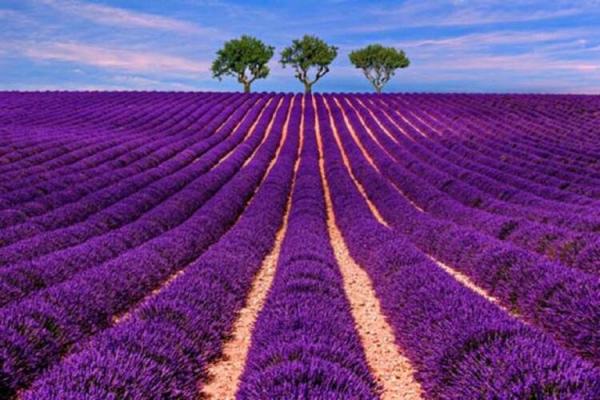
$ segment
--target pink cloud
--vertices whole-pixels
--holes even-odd
[[[99,47],[87,44],[68,42],[37,44],[18,48],[23,54],[30,58],[40,60],[54,60],[80,63],[103,68],[124,70],[138,72],[164,72],[188,74],[202,74],[208,72],[210,66],[209,62],[201,61],[153,52],[133,51],[121,49]]]
[[[71,0],[41,0],[42,3],[53,7],[63,12],[69,13],[101,24],[164,30],[192,34],[201,34],[220,35],[219,31],[215,29],[202,27],[196,24],[174,18],[166,17],[147,13],[137,12],[120,8]]]

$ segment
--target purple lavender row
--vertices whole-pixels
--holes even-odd
[[[91,131],[96,133],[97,136],[99,132],[115,132],[115,134],[122,136],[138,136],[146,139],[163,137],[170,134],[170,130],[168,126],[174,127],[178,125],[180,119],[184,119],[184,117],[176,118],[178,114],[181,114],[186,108],[181,108],[178,103],[169,103],[161,104],[161,107],[157,107],[167,115],[173,118],[168,125],[164,123],[160,125],[142,124],[138,121],[134,121],[127,127],[132,129],[133,125],[137,128],[135,132],[130,132],[130,129],[126,131],[123,130],[105,129],[98,127],[81,127],[80,130],[87,132]],[[34,174],[26,178],[30,184],[37,183],[41,179]],[[77,171],[77,164],[62,168],[68,172]],[[49,170],[44,165],[39,163],[29,169],[40,169],[43,167],[42,171]],[[87,167],[90,157],[81,160],[77,163]],[[193,110],[193,104],[187,104],[187,111]],[[67,129],[56,126],[52,128],[53,130],[60,129],[61,132]],[[54,134],[51,129],[45,128],[50,134]],[[57,176],[57,171],[51,171],[53,176]],[[124,107],[122,112],[126,113],[128,108]],[[58,160],[54,159],[53,162],[56,164]],[[75,137],[83,136],[80,134]],[[39,155],[43,155],[43,151]],[[48,173],[46,171],[45,177]]]
[[[202,142],[163,167],[121,182],[114,186],[88,196],[84,199],[61,208],[52,213],[36,218],[34,222],[51,229],[58,228],[18,242],[0,249],[0,266],[32,259],[65,248],[75,246],[91,238],[117,229],[136,221],[174,194],[181,191],[187,184],[208,171],[229,151],[242,141],[246,132],[238,129],[235,135],[228,139],[219,143],[227,133],[225,130],[212,138]],[[209,151],[194,164],[195,155],[201,156],[205,151]],[[261,106],[257,105],[256,112],[260,112]],[[62,228],[63,224],[72,225]],[[250,117],[245,120],[249,124]],[[171,198],[171,202],[177,201]]]
[[[24,126],[41,128],[54,127],[70,128],[75,126],[81,128],[83,123],[86,127],[105,128],[126,128],[121,124],[116,125],[114,119],[118,116],[120,121],[135,119],[131,112],[129,114],[132,118],[123,115],[123,109],[139,111],[145,111],[145,114],[150,114],[154,105],[159,102],[183,99],[197,98],[201,99],[215,93],[188,94],[166,93],[111,93],[81,94],[79,101],[69,101],[65,109],[64,98],[60,99],[56,108],[47,104],[27,105],[25,110],[15,120],[13,126],[18,127]],[[48,96],[41,95],[44,99]],[[26,124],[21,123],[26,120]]]
[[[137,108],[141,105],[150,105],[158,101],[168,100],[178,98],[202,97],[213,93],[203,93],[198,95],[167,93],[112,93],[79,93],[75,96],[67,96],[63,94],[45,93],[36,94],[17,106],[0,114],[4,126],[15,128],[31,127],[44,128],[60,125],[65,128],[75,126],[81,126],[81,122],[89,122],[88,126],[101,127],[108,127],[112,125],[106,118],[122,112],[122,108]],[[25,94],[21,94],[21,99],[25,98]]]
[[[63,127],[59,121],[50,128],[36,128],[43,134],[45,133],[51,136],[55,136],[69,132],[74,136],[78,138],[85,138],[85,133],[90,131],[95,132],[116,132],[122,136],[129,135],[130,128],[137,127],[141,127],[139,120],[134,120],[127,126],[127,130],[119,129],[106,128],[100,123],[94,126],[90,126],[85,129],[81,129],[88,124],[85,124],[86,115],[81,115],[79,119],[73,123],[73,127]],[[51,148],[45,151],[45,147],[41,147],[41,151],[37,152],[34,156],[24,161],[33,168],[39,170],[41,166],[40,161],[46,160],[56,165],[56,157],[49,157],[50,152],[57,150]],[[118,103],[112,106],[122,114],[132,114],[130,106],[119,107]],[[142,136],[148,137],[147,131],[137,131],[132,134],[138,135],[142,132]],[[171,105],[171,108],[182,101],[176,102],[167,102],[166,104]],[[12,164],[9,171],[16,171],[16,165]],[[108,117],[106,109],[103,117],[106,121]],[[162,111],[168,111],[163,106],[158,109]],[[28,131],[33,124],[27,123]],[[76,145],[80,143],[71,141],[71,145]],[[28,179],[34,179],[36,175],[31,175]],[[183,110],[180,108],[175,108],[179,113]],[[136,117],[141,117],[138,112]],[[63,113],[57,114],[62,115]]]
[[[243,147],[237,150],[238,157],[231,157],[206,174],[209,167],[222,157],[225,150],[233,150],[234,146],[238,145],[261,112],[267,98],[261,95],[252,112],[246,115],[232,138],[221,143],[208,153],[209,157],[192,164],[192,168],[160,181],[149,188],[149,192],[145,195],[135,197],[136,202],[126,203],[118,208],[111,214],[112,221],[129,218],[134,211],[133,206],[138,205],[145,211],[141,218],[132,223],[92,238],[79,245],[56,251],[42,257],[8,266],[0,270],[0,305],[5,305],[40,289],[61,282],[76,273],[112,259],[176,227],[192,215],[226,183],[239,169],[263,137],[265,125],[275,110],[276,104],[272,103],[265,111],[259,121],[261,129],[256,129],[250,136]],[[231,130],[236,124],[236,120],[232,119],[224,130]],[[159,201],[158,207],[150,208],[153,201]],[[240,108],[238,118],[244,114],[244,110]],[[105,225],[110,226],[110,219]]]
[[[50,159],[56,158],[66,153],[78,149],[77,144],[73,140],[74,137],[87,141],[94,138],[91,134],[87,134],[70,130],[44,129],[42,130],[30,127],[23,127],[18,129],[18,131],[29,138],[35,138],[35,142],[24,148],[20,146],[25,139],[17,141],[13,146],[1,145],[5,151],[0,158],[0,170],[1,174],[12,173],[20,168],[25,170],[38,165]],[[6,133],[7,136],[12,134],[13,127],[10,133]]]
[[[88,125],[86,122],[90,117],[90,110],[86,113],[79,113],[78,118],[69,124],[65,124],[65,113],[69,113],[65,110],[56,113],[54,123],[49,126],[37,126],[34,121],[41,111],[40,108],[34,108],[34,113],[28,112],[24,119],[25,123],[20,126],[19,129],[33,130],[42,133],[51,132],[57,130],[62,133],[65,132],[70,132],[78,136],[86,136],[81,131],[83,126]],[[112,113],[108,110],[122,114],[127,112],[127,108],[125,103],[126,97],[120,101],[114,101],[108,104],[102,109],[95,108],[95,112],[102,111],[105,119]],[[48,155],[41,152],[32,158],[24,161],[31,166],[36,166],[40,159],[52,161],[52,157],[48,158]],[[111,131],[114,130],[104,124],[96,124],[90,127],[95,131]],[[143,102],[149,102],[149,98]],[[77,109],[82,107],[78,104]],[[84,132],[90,130],[85,128]],[[14,166],[11,170],[15,170]]]
[[[563,112],[557,103],[546,106],[539,101],[521,107],[522,110],[530,109],[534,107],[536,111],[535,116],[528,117],[529,121],[540,123],[540,119],[535,117],[542,114],[542,122],[545,128],[530,135],[518,136],[518,143],[526,149],[545,158],[563,163],[565,167],[576,166],[591,169],[598,170],[596,163],[599,154],[597,148],[592,147],[597,140],[593,135],[588,135],[594,124],[595,118],[593,114],[597,105],[581,110],[585,114]],[[573,98],[568,98],[570,104]],[[549,154],[548,151],[557,151]]]
[[[4,322],[0,332],[1,354],[0,390],[10,393],[28,384],[45,369],[53,364],[74,345],[84,343],[87,337],[109,327],[113,316],[125,311],[172,274],[182,269],[205,251],[208,246],[217,241],[235,222],[252,196],[279,144],[282,124],[287,113],[286,104],[276,114],[277,127],[260,148],[255,158],[217,193],[206,205],[183,224],[140,247],[100,266],[84,271],[68,281],[38,293],[22,302],[0,311],[0,317]],[[229,159],[245,159],[244,144]],[[265,131],[269,121],[262,121],[258,130]]]
[[[541,157],[548,162],[567,167],[576,166],[585,168],[590,166],[589,162],[593,160],[592,153],[583,156],[587,149],[573,152],[573,148],[569,148],[566,144],[577,143],[576,135],[584,121],[580,116],[573,118],[560,112],[557,103],[545,102],[548,98],[538,98],[528,102],[506,107],[514,102],[515,96],[496,96],[496,101],[490,102],[488,97],[476,96],[446,96],[442,98],[435,96],[426,96],[423,103],[418,103],[434,111],[434,115],[446,115],[452,119],[457,116],[450,113],[460,113],[463,120],[486,118],[496,127],[503,127],[507,128],[500,137],[488,135],[487,132],[481,132],[483,138],[495,139],[499,141],[510,140],[516,147],[511,147],[511,151],[519,150],[524,154]],[[544,107],[556,114],[556,118],[548,119],[543,113]],[[441,107],[452,108],[447,114]],[[512,121],[511,125],[507,126],[506,121]]]
[[[450,221],[440,220],[418,211],[373,170],[348,132],[338,107],[333,105],[332,110],[341,138],[352,162],[352,167],[371,199],[389,223],[412,240],[418,248],[466,275],[474,282],[500,301],[508,309],[518,312],[525,320],[542,329],[571,351],[600,365],[600,278],[554,263],[504,242],[496,240],[473,229],[458,226]],[[344,107],[345,114],[352,114],[353,110]]]
[[[26,215],[23,214],[23,212],[12,210],[5,210],[1,213],[5,215],[3,215],[3,221],[5,226],[11,223],[17,223],[22,222],[26,219]],[[37,202],[33,202],[27,205],[33,210],[31,212],[42,209],[42,210],[47,208],[50,206],[47,204],[44,205]],[[59,199],[56,201],[60,201],[60,197]]]
[[[98,153],[82,159],[75,163],[64,166],[59,165],[50,172],[47,164],[40,165],[38,164],[29,169],[28,177],[18,180],[5,188],[12,189],[47,181],[50,177],[63,177],[67,174],[77,173],[86,177],[94,176],[94,171],[87,171],[90,166],[90,158],[96,163],[96,159],[102,160],[102,155],[106,161],[111,159],[102,153]],[[128,127],[136,126],[138,129],[142,129],[143,134],[137,133],[129,133],[122,131],[113,132],[114,130],[109,131],[109,135],[114,135],[119,138],[130,136],[134,138],[142,138],[147,140],[157,137],[162,137],[171,133],[165,129],[166,123],[177,126],[181,119],[185,119],[186,114],[193,112],[193,104],[188,104],[188,107],[181,108],[178,103],[167,103],[159,109],[170,118],[162,123],[157,123],[156,117],[152,124],[141,125],[139,120],[133,121]],[[57,159],[53,159],[54,165],[66,157],[72,157],[72,154],[68,154],[63,157]],[[211,98],[206,98],[205,106],[201,108],[204,112],[207,105],[212,102]],[[93,130],[96,135],[102,131],[95,127]],[[215,101],[224,96],[214,96]],[[103,153],[110,153],[114,149],[109,149]],[[123,108],[123,113],[127,112],[127,108]],[[181,114],[185,113],[177,118],[177,114]],[[87,132],[92,129],[87,129],[84,131]],[[10,169],[14,171],[14,167]]]
[[[599,180],[586,171],[583,175],[573,173],[564,169],[564,165],[540,165],[531,161],[531,155],[524,154],[521,158],[512,151],[513,141],[508,141],[507,137],[495,140],[490,144],[486,144],[486,135],[500,136],[500,132],[505,133],[512,128],[504,123],[499,126],[487,124],[485,120],[479,118],[474,121],[452,120],[448,118],[441,118],[429,112],[419,117],[433,129],[428,130],[430,138],[449,150],[455,153],[454,157],[462,157],[468,155],[469,159],[468,168],[497,179],[503,179],[505,174],[512,176],[514,182],[509,182],[516,187],[533,184],[534,193],[543,197],[560,201],[584,204],[593,204],[600,194],[596,188]],[[518,118],[514,118],[513,126],[517,123]],[[523,134],[528,131],[523,130]]]
[[[426,140],[420,134],[418,138],[414,138],[430,148],[439,156],[456,165],[490,178],[499,183],[499,190],[505,191],[509,188],[515,188],[552,201],[593,207],[595,202],[593,198],[587,197],[599,194],[591,186],[580,185],[579,188],[585,192],[581,195],[566,191],[562,188],[556,187],[565,184],[569,185],[572,181],[559,180],[554,188],[551,184],[551,177],[543,176],[538,179],[530,179],[537,173],[530,173],[531,169],[514,169],[503,160],[482,157],[481,152],[476,152],[461,145],[452,139],[450,145],[446,145],[446,140],[440,140],[442,135],[436,134],[436,130],[442,131],[445,137],[449,136],[448,132],[454,132],[459,136],[468,134],[485,128],[466,124],[461,121],[455,121],[453,126],[445,122],[441,122],[431,117],[429,110],[420,110],[419,119],[415,118],[412,122],[421,129],[426,130],[429,136]]]
[[[592,171],[591,164],[584,168],[580,168],[577,172],[583,176],[571,173],[573,161],[578,160],[584,150],[590,148],[584,144],[579,145],[575,154],[571,153],[569,157],[562,159],[560,163],[555,163],[548,158],[560,152],[561,144],[574,141],[571,134],[567,140],[553,141],[553,147],[544,149],[534,164],[530,163],[530,170],[538,169],[549,174],[541,177],[536,182],[547,185],[551,182],[561,190],[578,193],[593,197],[598,194],[594,189],[597,185],[600,174]],[[490,151],[496,151],[504,161],[503,170],[512,168],[513,163],[509,163],[511,153],[514,153],[514,146],[527,140],[534,140],[535,134],[542,130],[538,126],[537,130],[521,132],[511,140],[512,147],[503,142],[507,140],[508,129],[504,129],[500,139],[492,137],[493,145],[489,145]],[[477,119],[476,124],[470,123],[471,129],[478,131],[478,125],[482,130],[474,138],[472,134],[467,142],[472,144],[476,151],[486,145],[485,137],[490,135],[481,120]],[[531,159],[540,148],[544,148],[542,141],[538,139],[532,145],[526,145],[525,151],[519,152],[523,159]],[[546,133],[547,139],[558,137],[556,128]],[[533,177],[530,171],[525,169],[519,174],[514,175]],[[458,129],[464,131],[466,124],[461,121],[457,121]],[[448,119],[438,119],[437,124],[447,124]],[[553,176],[560,175],[564,178],[560,184]],[[427,113],[431,115],[441,113],[436,110]],[[503,144],[504,148],[500,154],[498,148]],[[514,119],[515,115],[512,115],[514,122],[520,121]],[[584,178],[587,184],[582,184]],[[449,137],[450,142],[454,140]]]
[[[88,185],[90,180],[100,177],[98,173],[103,172],[99,170],[92,176],[87,177],[87,174],[76,174],[72,177],[68,176],[44,183],[45,188],[41,186],[40,190],[28,189],[23,193],[26,197],[28,192],[30,192],[29,197],[15,199],[19,201],[27,201],[32,200],[32,204],[22,204],[18,207],[32,207],[35,211],[37,202],[43,201],[46,198],[50,197],[50,195],[45,195],[51,191],[52,186],[57,189],[66,185],[73,185],[79,181],[83,182],[84,185]],[[125,159],[132,159],[132,155],[126,155],[125,157],[121,157],[110,163],[111,165],[104,166],[103,169],[111,169],[104,175],[109,176],[111,172],[119,172],[120,169],[126,166]],[[173,137],[166,137],[161,140],[174,140],[174,138],[180,138],[184,135],[178,135]],[[210,123],[210,118],[206,114],[203,118],[204,123]],[[183,129],[183,126],[172,125],[172,127],[179,129]],[[205,134],[211,134],[204,129]],[[215,112],[218,111],[218,107],[215,107]],[[57,186],[52,184],[58,182]],[[89,180],[86,183],[85,179]]]
[[[43,135],[47,130],[38,126],[34,121],[45,111],[47,111],[47,105],[35,105],[29,104],[19,109],[22,109],[24,115],[19,115],[18,118],[21,123],[20,123],[15,126],[10,126],[11,131],[17,129],[20,133],[24,129],[28,130],[27,136],[31,136],[33,129],[33,133],[39,132]],[[65,109],[64,104],[61,104],[61,110],[53,114],[55,119],[60,118],[64,119],[64,115]],[[54,136],[46,141],[52,143],[53,142],[60,137]],[[34,153],[34,157],[38,159],[44,155]],[[21,158],[19,151],[16,158],[17,160]],[[0,117],[5,116],[3,112]],[[65,135],[62,131],[60,135]],[[42,95],[43,98],[48,97]],[[118,102],[115,106],[119,106]],[[8,126],[5,123],[4,126]],[[11,156],[10,158],[14,160]]]
[[[111,110],[113,104],[121,104],[144,101],[150,101],[163,96],[156,94],[148,94],[144,96],[137,93],[120,93],[116,92],[96,93],[92,94],[80,92],[69,95],[62,93],[35,93],[28,96],[21,94],[20,99],[21,104],[8,113],[3,115],[5,124],[21,126],[23,120],[26,120],[28,125],[43,126],[51,125],[57,121],[64,121],[68,118],[76,114],[82,115],[83,114],[89,115],[91,110],[95,110],[102,111]]]
[[[571,212],[598,212],[591,206],[586,206],[579,204],[566,203],[556,200],[556,196],[551,195],[550,190],[543,194],[538,184],[522,181],[517,177],[499,173],[494,174],[490,167],[482,167],[474,171],[473,163],[469,160],[444,149],[436,143],[426,139],[409,124],[400,119],[396,122],[402,126],[421,147],[429,154],[428,158],[435,161],[438,166],[466,182],[490,194],[499,199],[515,204],[549,209],[557,211],[565,209]],[[412,124],[422,131],[429,128],[413,118]],[[569,196],[571,201],[577,201],[581,203],[585,198],[580,199]],[[405,112],[406,117],[410,114]],[[549,196],[555,198],[545,198]]]
[[[45,174],[52,175],[52,170],[59,167],[69,166],[84,158],[93,156],[98,153],[105,151],[110,148],[119,144],[123,141],[123,137],[116,132],[108,134],[102,134],[100,140],[98,137],[98,131],[88,131],[89,138],[82,137],[76,138],[82,147],[73,148],[73,146],[67,146],[72,150],[61,157],[57,158],[52,162],[49,162],[43,167],[36,165],[24,170],[12,170],[2,175],[2,179],[8,182],[12,180],[19,181],[25,181],[31,175],[35,175],[42,174],[34,179],[41,180]],[[10,185],[6,190],[11,190]]]
[[[600,376],[590,363],[580,360],[563,350],[540,332],[509,317],[497,307],[463,286],[435,265],[408,240],[402,235],[379,224],[358,192],[342,162],[338,147],[333,140],[327,112],[318,97],[322,135],[324,140],[326,175],[330,186],[336,218],[351,254],[366,270],[372,280],[384,312],[393,328],[398,344],[410,360],[427,398],[438,399],[523,399],[527,398],[548,399],[590,399],[600,397]],[[381,191],[387,184],[377,173],[368,175],[370,187]],[[390,210],[410,225],[413,217],[400,208]]]
[[[46,166],[36,165],[29,168],[21,170],[12,169],[1,177],[4,183],[2,187],[2,201],[0,205],[4,208],[11,205],[10,198],[12,191],[19,190],[23,191],[26,185],[42,184],[45,180],[55,178],[60,176],[60,171],[69,168],[72,170],[62,172],[72,174],[77,167],[71,167],[71,164],[80,164],[79,168],[85,167],[85,160],[92,159],[102,161],[108,161],[113,153],[116,146],[121,146],[126,147],[141,141],[144,137],[141,135],[132,135],[126,136],[115,133],[108,133],[97,131],[87,131],[87,133],[94,136],[88,140],[80,135],[76,136],[71,140],[70,144],[77,143],[81,143],[82,147],[75,148],[67,154],[62,157],[60,161],[56,161],[51,165]],[[49,134],[53,134],[51,130]],[[61,168],[64,164],[65,168]]]
[[[26,134],[21,130],[10,129],[6,126],[0,124],[0,154],[0,166],[8,164],[12,162],[38,153],[40,147],[44,148],[66,143],[69,139],[68,135],[44,135]]]
[[[411,154],[388,137],[364,107],[349,98],[345,98],[357,110],[369,129],[385,149],[394,154],[396,158],[392,159],[364,130],[361,122],[353,112],[349,116],[359,135],[361,141],[369,153],[374,154],[374,161],[389,181],[394,183],[411,201],[437,218],[450,220],[458,224],[472,227],[497,239],[511,242],[527,250],[539,253],[565,265],[593,273],[600,273],[600,259],[594,256],[598,251],[600,242],[598,236],[591,234],[574,232],[567,229],[534,222],[522,217],[511,217],[493,214],[481,209],[467,207],[410,171],[405,165],[411,164],[413,171],[420,167],[422,176],[431,172],[425,164],[417,167],[418,161]]]
[[[66,400],[89,399],[105,399],[117,393],[124,398],[168,398],[195,399],[199,397],[198,381],[204,381],[207,364],[219,356],[222,350],[223,340],[231,330],[238,312],[244,304],[254,277],[264,258],[273,246],[277,231],[282,224],[284,211],[291,185],[298,143],[301,112],[300,96],[296,96],[292,107],[286,140],[272,168],[236,224],[197,260],[186,268],[184,274],[133,312],[127,320],[93,338],[81,351],[70,356],[35,382],[30,390],[24,394],[23,400],[60,398]]]
[[[13,120],[22,120],[17,117],[21,116],[40,104],[40,102],[43,102],[43,106],[42,111],[49,111],[53,105],[57,103],[56,96],[49,93],[32,93],[22,92],[18,93],[0,92],[0,100],[2,103],[2,113],[0,113],[0,123],[3,125],[10,125]],[[64,106],[71,102],[64,98],[61,103]]]
[[[459,124],[450,117],[436,111],[436,123],[448,126],[443,135],[436,138],[447,147],[458,145],[467,147],[482,160],[489,160],[495,163],[499,158],[503,161],[500,168],[536,181],[545,184],[551,183],[552,186],[584,195],[590,195],[594,197],[600,197],[600,193],[591,191],[588,185],[597,185],[600,174],[594,173],[588,169],[567,170],[568,165],[547,161],[543,158],[532,154],[535,147],[526,145],[525,150],[515,150],[514,146],[520,142],[521,137],[535,134],[539,130],[543,131],[548,128],[543,126],[523,124],[523,119],[518,115],[513,114],[510,120],[510,125],[505,122],[499,122],[492,118],[491,111],[475,119],[467,119]],[[536,149],[543,148],[544,144],[538,141]],[[496,135],[499,129],[503,130],[503,135]],[[426,117],[430,119],[433,114],[429,113]],[[459,129],[463,130],[459,133],[455,131]],[[559,146],[560,141],[553,146]]]
[[[304,146],[293,192],[287,232],[283,242],[273,283],[264,305],[256,321],[246,365],[236,397],[240,399],[378,399],[376,384],[369,371],[345,295],[341,276],[328,237],[324,196],[319,169],[314,123],[314,111],[311,97],[306,95],[305,112]]]
[[[65,174],[58,177],[46,177],[42,182],[25,184],[17,191],[1,195],[2,202],[10,202],[10,208],[17,208],[21,211],[31,210],[28,216],[32,212],[38,211],[39,207],[34,207],[37,203],[53,196],[58,196],[55,192],[67,189],[74,190],[74,185],[79,184],[89,185],[89,180],[110,177],[115,180],[119,172],[131,164],[136,165],[144,161],[139,161],[142,157],[147,158],[152,152],[163,148],[165,144],[173,143],[176,139],[184,141],[184,135],[170,136],[144,137],[140,140],[134,142],[135,148],[128,150],[129,144],[125,147],[123,143],[114,148],[107,150],[108,158],[101,154],[96,155],[86,159],[79,173]],[[219,103],[208,102],[204,106],[198,108],[197,112],[204,114],[197,123],[208,124],[211,118],[218,114],[219,107],[214,106]],[[173,130],[184,128],[177,124],[173,124],[169,127]],[[212,134],[203,129],[202,137]],[[194,135],[190,135],[186,132],[187,140],[192,140]],[[168,134],[170,130],[166,129],[164,133]]]
[[[42,214],[61,205],[65,202],[73,201],[77,198],[71,196],[82,196],[96,188],[100,189],[102,185],[106,186],[116,179],[125,179],[129,174],[142,173],[146,169],[156,167],[165,159],[169,159],[173,154],[173,150],[170,148],[178,142],[171,138],[166,138],[155,144],[164,146],[159,149],[157,154],[153,156],[150,154],[139,160],[131,164],[128,162],[140,157],[134,154],[145,153],[144,148],[149,148],[145,146],[139,149],[133,154],[118,158],[114,163],[119,167],[103,175],[98,175],[93,178],[83,181],[79,186],[75,186],[76,181],[66,178],[59,182],[59,186],[69,185],[65,191],[55,191],[46,195],[38,197],[26,203],[21,203],[18,207],[18,212],[19,218],[13,218],[14,222],[22,222],[29,216],[38,215]],[[177,139],[181,145],[190,144],[196,135],[177,136]],[[201,129],[198,135],[202,136],[212,134],[208,129],[215,127],[215,125],[208,122],[211,120],[205,120],[207,124]],[[7,213],[11,212],[16,213],[16,210],[5,210],[0,213]],[[50,184],[43,192],[50,192]],[[217,115],[211,115],[216,119],[221,118]],[[171,143],[170,147],[165,147],[167,143]],[[10,222],[6,221],[3,225],[6,226]],[[216,106],[215,110],[220,110]]]
[[[501,113],[503,118],[508,118],[515,115],[538,128],[530,135],[519,137],[520,141],[535,146],[540,144],[550,146],[545,148],[547,150],[553,150],[558,144],[558,155],[564,155],[568,158],[578,154],[590,160],[597,157],[598,153],[591,148],[573,152],[579,143],[594,143],[594,137],[587,134],[585,130],[580,129],[585,126],[589,128],[594,123],[597,104],[583,104],[577,100],[577,96],[566,96],[560,99],[556,96],[516,96],[512,95],[506,96],[482,96],[452,95],[446,97],[454,99],[467,107],[478,107],[485,106],[490,114]],[[429,100],[435,100],[434,96],[424,96]],[[573,107],[578,109],[573,113]],[[538,147],[538,151],[544,149]]]
[[[107,112],[113,117],[107,121],[103,120],[104,112],[99,112],[96,108],[80,113],[75,113],[70,120],[77,123],[82,116],[92,116],[88,122],[93,126],[106,122],[106,126],[115,129],[122,129],[127,130],[129,125],[136,122],[141,117],[149,121],[154,121],[167,120],[160,110],[148,104],[148,107],[138,107],[138,104],[143,103],[147,98],[142,95],[137,102],[132,102],[127,100],[126,108],[135,110],[133,113],[122,115],[119,110],[112,107],[108,107]],[[179,101],[180,98],[189,100],[193,103],[203,99],[201,95],[197,93],[180,94],[176,93],[162,93],[157,96],[157,100],[166,102]]]
[[[431,156],[422,148],[404,136],[386,115],[376,108],[370,107],[371,111],[376,115],[377,119],[381,121],[407,151],[420,159],[419,163],[410,163],[406,166],[416,174],[449,195],[467,206],[483,209],[494,213],[511,217],[524,217],[539,222],[551,224],[578,231],[593,232],[600,228],[600,218],[592,216],[550,210],[533,206],[526,206],[509,203],[495,197],[483,190],[463,181],[462,177],[465,172],[455,168],[441,159],[436,159],[435,164],[431,162]],[[430,163],[433,168],[429,168],[426,174],[418,169],[422,163]],[[398,161],[402,162],[402,157],[396,157]]]
[[[598,105],[585,105],[577,114],[562,109],[559,102],[546,103],[539,98],[535,100],[517,104],[516,109],[520,116],[528,123],[532,124],[533,128],[528,135],[517,135],[518,144],[523,146],[527,152],[541,156],[551,161],[556,159],[560,162],[566,162],[565,167],[579,166],[584,168],[593,166],[596,162],[599,154],[597,148],[598,140],[588,134],[596,122],[594,115]],[[507,104],[502,101],[498,101],[488,106],[488,110],[498,110]],[[474,103],[469,97],[464,96],[460,100],[467,108]],[[566,100],[568,105],[576,104],[574,97],[570,97]],[[530,117],[527,113],[535,106],[535,114]],[[514,115],[514,106],[507,115]]]
[[[193,139],[192,135],[178,135],[173,137],[147,138],[135,148],[123,154],[117,154],[123,152],[125,147],[122,143],[112,151],[111,159],[96,163],[96,157],[85,162],[90,169],[83,168],[81,173],[70,174],[60,177],[51,178],[43,182],[26,186],[3,196],[5,202],[10,201],[10,208],[24,213],[28,216],[39,215],[63,204],[61,196],[63,192],[78,192],[80,187],[87,191],[102,188],[101,184],[109,179],[114,179],[103,186],[116,181],[121,177],[126,177],[122,171],[141,172],[145,169],[158,165],[162,159],[154,157],[156,153],[160,154],[169,148],[165,146],[174,146],[177,142],[182,143]],[[91,181],[100,183],[96,186],[92,185]]]
[[[204,123],[198,135],[189,135],[176,141],[170,140],[153,154],[149,155],[127,167],[109,174],[92,179],[78,187],[77,186],[44,197],[21,206],[18,214],[11,210],[0,211],[0,217],[7,214],[12,223],[20,213],[39,214],[19,224],[5,227],[0,233],[0,243],[4,246],[38,234],[80,222],[107,207],[145,187],[154,181],[176,172],[195,160],[212,146],[225,138],[228,130],[222,128],[208,138],[202,139],[207,133],[216,131],[221,123],[247,109],[251,103],[243,105],[235,101],[231,107],[214,108],[219,111],[215,116],[211,111],[212,122]],[[238,112],[236,106],[240,107]]]
[[[592,205],[584,205],[585,201],[590,199],[575,195],[571,196],[559,190],[554,191],[550,189],[544,192],[540,186],[508,174],[498,173],[494,174],[491,168],[485,166],[474,170],[474,164],[464,155],[454,155],[451,151],[445,150],[435,142],[426,139],[409,124],[398,118],[397,122],[415,141],[420,143],[427,153],[430,160],[435,160],[436,164],[456,177],[502,200],[519,205],[531,206],[558,211],[565,211],[574,213],[583,212],[593,213],[597,216],[599,210]],[[413,118],[411,124],[422,131],[427,131],[428,127],[424,125],[418,120]],[[556,200],[562,196],[571,202],[567,203]],[[411,113],[403,112],[407,117]],[[412,112],[412,108],[407,111]]]
[[[467,206],[484,209],[491,212],[512,217],[522,217],[545,223],[549,223],[578,231],[594,232],[600,228],[600,218],[592,216],[561,212],[552,212],[536,207],[521,206],[504,202],[456,178],[457,174],[453,176],[446,173],[448,169],[441,159],[444,169],[435,164],[431,165],[439,171],[429,169],[428,173],[416,170],[418,164],[411,163],[407,166],[423,178],[429,180],[432,184]],[[421,158],[421,162],[427,162],[430,157],[425,154],[419,155],[421,150],[409,141],[401,136],[393,124],[388,123],[388,129],[396,134],[402,145]],[[381,121],[389,121],[386,116],[381,114],[378,110],[372,109]]]

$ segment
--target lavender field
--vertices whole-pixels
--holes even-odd
[[[266,94],[136,92],[0,92],[0,398],[13,399],[516,399],[600,399],[600,97],[568,95],[366,94]]]

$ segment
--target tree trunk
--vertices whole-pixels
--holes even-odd
[[[244,87],[244,93],[250,93],[251,91],[251,87],[250,83],[243,83]]]
[[[382,90],[382,86],[378,85],[374,82],[372,82],[374,88],[377,94],[381,94]]]
[[[304,86],[305,90],[304,93],[307,94],[311,94],[312,92],[312,84],[310,83],[304,82]]]

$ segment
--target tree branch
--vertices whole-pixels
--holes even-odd
[[[319,70],[318,70],[316,75],[315,78],[311,84],[313,84],[316,82],[323,76],[327,73],[329,72],[329,70],[328,66],[320,66]]]

